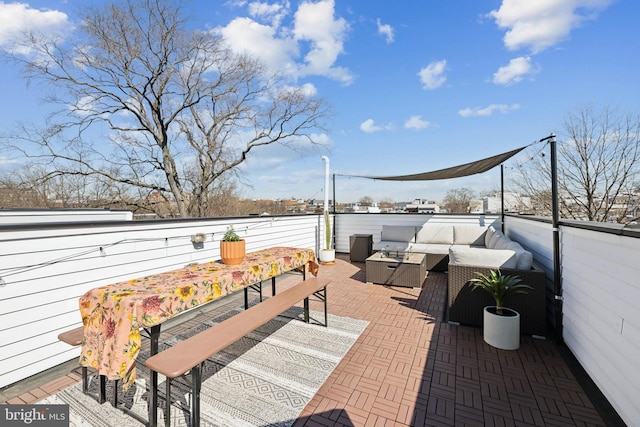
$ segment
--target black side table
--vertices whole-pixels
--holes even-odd
[[[373,234],[356,234],[350,236],[350,262],[365,262],[368,257],[372,255],[373,238]]]

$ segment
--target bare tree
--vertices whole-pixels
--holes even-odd
[[[253,150],[276,142],[294,148],[305,143],[315,143],[311,135],[319,130],[328,111],[323,101],[288,83],[282,76],[271,74],[254,58],[232,52],[216,32],[191,30],[177,0],[125,0],[121,2],[83,10],[78,40],[52,40],[33,33],[11,55],[11,59],[23,65],[27,81],[40,81],[53,88],[46,100],[62,107],[47,120],[45,130],[24,126],[17,134],[4,140],[23,155],[47,166],[48,173],[44,179],[65,175],[81,175],[114,185],[121,184],[144,197],[159,196],[175,204],[179,216],[201,216],[210,212],[208,200],[217,180],[224,176],[231,178]]]
[[[563,135],[558,135],[557,150],[559,203],[561,216],[565,218],[603,222],[613,220],[622,221],[633,206],[631,202],[637,189],[637,177],[640,158],[640,117],[627,113],[621,114],[607,107],[600,112],[596,112],[589,106],[567,116],[563,128]],[[546,213],[550,213],[550,167],[547,158],[537,157],[520,168],[520,175],[513,181],[517,182],[520,189],[530,197],[534,206]]]
[[[363,196],[358,200],[358,204],[362,206],[368,207],[373,206],[374,202],[373,198],[369,196]]]
[[[472,208],[471,203],[475,196],[475,194],[473,190],[466,188],[460,188],[458,189],[452,189],[448,191],[443,200],[443,207],[450,213],[469,213]]]

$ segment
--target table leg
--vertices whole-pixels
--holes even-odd
[[[192,394],[191,417],[193,427],[200,427],[200,397],[202,376],[201,375],[201,369],[204,363],[202,363],[191,369]]]
[[[101,405],[102,404],[106,402],[106,376],[100,375],[98,375],[99,381],[98,401]]]
[[[272,284],[272,296],[275,296],[276,294],[276,278],[275,276],[271,278]]]
[[[149,397],[150,395],[148,411],[149,409],[149,426],[156,426],[157,424],[158,391],[158,373],[150,369],[150,384]],[[150,335],[150,355],[152,356],[158,353],[159,347],[160,325],[151,326]],[[167,406],[168,408],[168,401]]]

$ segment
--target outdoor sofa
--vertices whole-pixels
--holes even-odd
[[[426,224],[419,226],[382,225],[381,240],[373,244],[373,250],[425,253],[427,270],[432,271],[448,271],[448,282],[447,313],[449,321],[461,324],[482,327],[483,307],[495,304],[490,296],[480,290],[473,290],[470,280],[477,277],[477,273],[487,274],[492,270],[500,269],[504,274],[516,275],[534,289],[527,294],[510,296],[505,305],[518,311],[521,316],[521,332],[530,335],[545,336],[546,324],[545,302],[546,298],[546,273],[534,262],[532,253],[526,250],[518,243],[511,240],[495,227],[464,224]]]

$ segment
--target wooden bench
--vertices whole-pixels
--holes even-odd
[[[82,392],[93,397],[101,404],[106,401],[106,377],[102,375],[99,375],[99,387],[97,395],[90,394],[88,390],[88,368],[82,365]],[[84,330],[82,326],[62,333],[57,336],[59,340],[75,347],[81,345],[84,337]],[[113,398],[114,406],[117,401],[117,395],[116,391],[117,387],[114,388]]]
[[[200,420],[200,408],[201,368],[205,361],[210,357],[279,315],[304,299],[304,320],[309,324],[309,296],[314,295],[320,298],[324,303],[325,326],[327,326],[327,310],[326,287],[331,281],[314,277],[297,284],[265,301],[227,319],[173,346],[150,357],[146,360],[145,365],[151,370],[166,376],[166,397],[165,426],[170,427],[170,413],[171,399],[170,394],[171,380],[191,371],[191,387],[192,391],[191,414],[192,426],[199,426]],[[151,407],[149,413],[149,426],[153,427],[157,426],[157,412],[156,407]],[[153,396],[151,401],[157,402],[157,387],[151,390]]]

